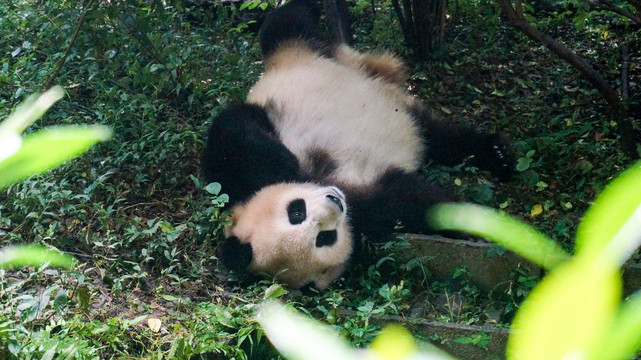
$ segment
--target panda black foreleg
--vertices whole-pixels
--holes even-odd
[[[298,160],[280,141],[264,109],[259,106],[248,104],[237,104],[224,109],[214,118],[210,127],[207,142],[201,157],[201,171],[208,182],[216,181],[222,184],[224,192],[230,196],[230,205],[246,200],[257,191],[266,186],[281,182],[294,181],[299,180],[299,167]]]
[[[351,206],[350,216],[356,233],[362,233],[371,241],[387,241],[390,235],[396,232],[405,232],[431,234],[436,232],[427,224],[426,215],[432,206],[441,203],[454,202],[458,199],[445,189],[429,183],[418,174],[405,172],[400,170],[390,170],[380,178],[372,192],[365,198],[354,197],[348,200]]]
[[[471,163],[481,169],[489,171],[503,181],[508,180],[513,174],[515,167],[515,160],[512,150],[507,144],[504,138],[497,134],[482,133],[472,128],[438,119],[434,117],[429,109],[425,109],[419,116],[419,123],[422,128],[423,135],[428,144],[428,152],[426,157],[444,165],[453,166],[462,163],[466,158],[473,156]]]
[[[226,268],[238,272],[243,272],[246,268],[251,263],[253,255],[252,254],[252,246],[248,243],[241,243],[237,237],[231,236],[232,237],[225,238],[221,244],[217,248],[216,254],[219,259]]]

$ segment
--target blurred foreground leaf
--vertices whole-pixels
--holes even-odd
[[[577,231],[576,254],[584,257],[590,257],[614,266],[621,266],[641,244],[641,161],[637,163],[612,181],[599,196],[587,212]]]
[[[551,269],[568,259],[569,255],[556,243],[545,235],[531,227],[495,210],[474,204],[454,203],[436,205],[428,215],[428,222],[437,230],[453,230],[465,232],[486,238],[510,250],[547,269]]]
[[[6,187],[31,175],[44,172],[67,160],[73,158],[89,149],[95,143],[109,139],[111,135],[111,131],[107,126],[71,126],[48,128],[26,136],[23,140],[21,148],[17,152],[0,163],[0,188]]]
[[[49,250],[45,247],[33,245],[17,245],[0,249],[0,268],[28,266],[39,266],[48,263],[53,266],[69,268],[73,265],[73,257],[69,255],[54,251]]]
[[[354,360],[355,358],[352,350],[339,336],[328,329],[288,309],[276,301],[265,301],[260,307],[258,319],[270,340],[281,353],[290,360],[324,360],[328,359],[339,360]]]
[[[61,87],[57,86],[39,96],[33,95],[26,100],[6,119],[0,125],[0,190],[29,176],[44,172],[86,151],[97,142],[109,139],[112,134],[108,127],[99,125],[89,126],[75,126],[55,127],[41,130],[22,138],[20,134],[35,121],[42,116],[47,109],[63,96],[63,91]]]
[[[523,303],[512,324],[512,333],[508,341],[507,358],[523,360],[533,359],[589,359],[588,355],[605,335],[612,324],[612,320],[620,300],[621,280],[619,272],[605,272],[589,263],[574,260],[557,267],[537,285]]]
[[[15,109],[16,110],[0,124],[0,134],[5,133],[22,133],[32,124],[44,114],[52,105],[63,97],[64,92],[61,86],[56,86],[41,95],[34,94],[30,96]]]

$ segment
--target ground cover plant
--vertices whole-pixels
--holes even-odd
[[[84,1],[80,2],[11,0],[0,3],[0,119],[5,119],[27,95],[40,92],[49,79],[63,87],[65,95],[27,133],[52,125],[81,124],[107,124],[113,131],[113,138],[54,170],[10,186],[0,193],[0,247],[33,243],[73,254],[80,264],[69,271],[47,266],[0,270],[0,358],[278,358],[255,319],[256,302],[276,298],[332,326],[354,346],[367,346],[383,326],[375,318],[389,314],[471,324],[507,323],[534,284],[531,274],[515,273],[513,283],[506,292],[484,293],[468,281],[464,267],[447,280],[432,278],[422,267],[430,253],[406,263],[395,256],[402,240],[378,249],[381,258],[325,293],[307,296],[267,281],[246,286],[218,266],[214,253],[224,215],[225,189],[203,183],[198,172],[198,159],[208,121],[221,106],[242,98],[263,69],[251,25],[242,21],[249,13],[231,7],[197,2]],[[570,250],[581,215],[610,179],[634,161],[618,150],[616,126],[608,120],[605,102],[569,66],[503,24],[492,2],[460,2],[447,29],[447,45],[434,54],[433,62],[412,65],[411,90],[447,119],[467,121],[482,128],[504,130],[513,140],[519,161],[517,177],[504,185],[466,165],[451,169],[431,166],[425,170],[429,177],[473,200],[526,220]],[[389,3],[356,2],[352,8],[356,47],[388,49],[410,58]],[[608,22],[598,17],[586,38],[566,18],[551,16],[539,23],[588,55],[600,50],[593,60],[605,70],[618,60],[617,44],[605,31]],[[640,67],[630,66],[632,89],[638,91]],[[639,64],[638,43],[631,42],[632,64]]]

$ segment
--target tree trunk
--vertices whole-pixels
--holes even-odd
[[[53,84],[56,80],[58,76],[60,70],[66,61],[77,38],[86,18],[87,14],[91,11],[94,0],[89,0],[87,4],[84,6],[85,10],[82,13],[79,19],[70,41],[68,45],[62,58],[59,59],[51,73],[48,78],[44,83],[42,87],[43,90],[48,90]]]
[[[345,0],[324,0],[324,7],[330,32],[331,40],[334,43],[341,43],[351,45],[352,43],[352,34],[350,24],[348,17],[348,8]]]
[[[446,0],[392,0],[392,4],[402,29],[406,45],[413,50],[416,61],[426,61],[430,60],[432,53],[443,41],[445,24]]]
[[[612,3],[610,0],[596,0],[596,7],[609,10],[623,17],[627,18],[637,25],[641,25],[641,19],[640,14],[635,14],[628,11],[624,8]],[[633,1],[628,1],[636,7],[637,12],[641,12],[641,2],[633,3]]]

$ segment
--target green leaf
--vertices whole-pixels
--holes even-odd
[[[17,310],[19,311],[21,318],[23,322],[31,322],[37,317],[38,313],[38,301],[33,299],[29,299],[22,302],[17,306]]]
[[[106,140],[111,137],[111,131],[108,127],[96,125],[97,126],[77,126],[55,127],[39,131],[25,137],[19,151],[11,156],[0,162],[0,188],[6,187],[29,176],[47,171],[53,167],[84,152],[97,142]]]
[[[12,132],[13,133],[21,133],[29,127],[34,122],[42,116],[46,110],[50,107],[57,101],[63,97],[64,93],[62,87],[56,86],[39,96],[37,95],[32,95],[25,100],[11,115],[0,124],[0,134]]]
[[[164,295],[161,295],[162,298],[168,301],[175,302],[180,302],[181,300],[181,298],[176,296],[163,294]]]
[[[470,337],[462,337],[454,339],[454,342],[462,344],[469,344],[473,342],[474,340]]]
[[[641,162],[637,162],[635,165],[613,180],[605,189],[595,201],[586,214],[584,219],[577,230],[576,255],[599,259],[610,264],[622,264],[641,243]]]
[[[49,250],[45,247],[32,245],[17,245],[15,246],[6,247],[0,250],[0,268],[10,267],[31,266],[39,266],[48,263],[53,266],[69,268],[73,265],[73,258],[69,255]]]
[[[265,294],[264,298],[267,299],[276,299],[286,294],[288,292],[279,284],[272,284],[265,292]]]
[[[522,172],[528,169],[529,169],[530,166],[532,162],[532,159],[530,158],[520,158],[517,160],[517,164],[516,167],[517,171]]]
[[[161,221],[159,222],[158,223],[159,227],[163,233],[169,233],[174,231],[175,229],[169,222],[165,221]]]
[[[606,337],[602,338],[601,345],[598,352],[591,358],[600,360],[617,359],[633,359],[638,353],[641,348],[641,293],[637,293],[627,299],[621,308],[613,327]]]
[[[226,309],[218,307],[217,307],[214,312],[217,320],[219,323],[227,327],[234,329],[237,327],[235,321],[234,323],[234,318],[230,312]]]
[[[328,359],[341,360],[353,360],[357,358],[348,345],[334,334],[329,328],[320,325],[285,307],[274,300],[270,300],[261,304],[257,318],[273,345],[287,358],[291,360],[324,360]]]
[[[604,271],[602,267],[593,266],[592,262],[576,259],[562,265],[555,269],[539,283],[523,303],[513,322],[511,335],[508,341],[507,359],[529,360],[552,359],[585,359],[595,350],[595,346],[600,344],[599,339],[606,335],[610,327],[620,300],[621,284],[619,271]]]
[[[161,70],[165,68],[165,66],[161,64],[152,64],[150,67],[150,72],[154,73],[155,72],[159,70]]]
[[[408,359],[418,354],[418,347],[412,335],[405,328],[395,325],[390,326],[386,326],[379,335],[375,338],[370,347],[372,351],[378,355],[380,359]]]
[[[78,302],[78,307],[86,313],[88,313],[90,309],[92,301],[92,296],[91,292],[87,286],[83,285],[77,288],[75,292],[76,298]]]
[[[222,189],[222,187],[220,183],[214,182],[209,184],[205,187],[205,190],[209,193],[213,195],[218,195]]]
[[[260,0],[254,0],[250,1],[247,1],[242,4],[241,5],[239,9],[241,10],[245,10],[245,9],[249,10],[253,10],[254,9],[259,5],[260,5]]]
[[[15,356],[18,356],[20,351],[22,348],[23,347],[19,344],[14,343],[10,342],[8,346],[8,350]]]
[[[56,344],[47,350],[43,355],[41,359],[42,360],[51,360],[54,358],[58,344]]]
[[[428,214],[428,222],[437,230],[451,230],[462,231],[486,238],[548,269],[555,267],[569,258],[568,254],[557,244],[546,236],[533,228],[495,210],[477,205],[458,203],[454,204],[444,204],[435,206]]]
[[[128,327],[136,325],[143,321],[143,320],[147,318],[148,315],[140,315],[138,316],[132,320],[126,322],[128,326]]]

